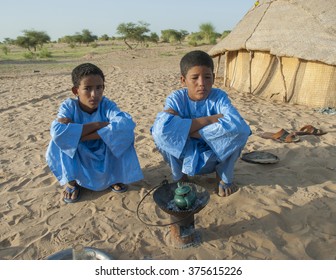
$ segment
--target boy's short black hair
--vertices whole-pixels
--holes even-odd
[[[103,80],[105,83],[105,77],[101,69],[95,65],[90,63],[83,63],[74,68],[72,72],[72,78],[73,86],[78,87],[80,84],[81,80],[85,77],[89,75],[100,75]]]
[[[212,72],[214,71],[214,64],[212,58],[205,52],[200,50],[196,50],[188,53],[183,56],[180,62],[180,67],[181,75],[185,77],[186,77],[187,73],[190,69],[191,68],[195,66],[206,66],[210,68],[211,68]]]

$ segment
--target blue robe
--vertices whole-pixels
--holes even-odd
[[[129,114],[121,111],[114,102],[104,96],[96,111],[91,114],[84,112],[80,107],[77,99],[67,99],[60,106],[57,118],[70,118],[74,123],[65,124],[59,123],[57,119],[52,122],[51,129],[51,138],[46,154],[46,160],[51,170],[62,186],[73,179],[81,186],[91,190],[98,191],[106,189],[111,185],[115,183],[123,183],[128,184],[143,179],[143,176],[134,146],[134,132],[135,124]],[[101,138],[97,140],[80,141],[83,125],[92,122],[109,122],[110,124],[98,130],[97,132]]]
[[[232,104],[225,92],[217,88],[213,88],[206,100],[194,101],[189,98],[187,89],[183,88],[172,93],[166,100],[164,110],[170,108],[177,112],[179,116],[175,116],[166,112],[159,112],[151,129],[151,131],[154,141],[158,149],[162,154],[164,159],[171,167],[174,180],[179,180],[185,174],[192,176],[199,174],[206,174],[216,171],[217,173],[225,183],[232,183],[235,163],[244,147],[251,132],[250,128]],[[189,131],[192,123],[192,119],[216,114],[223,114],[223,117],[219,119],[219,122],[206,126],[199,130],[202,139],[189,137]]]

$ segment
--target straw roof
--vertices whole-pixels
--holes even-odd
[[[277,56],[295,57],[311,61],[317,61],[336,66],[336,0],[260,0],[259,5],[251,8],[243,18],[236,26],[229,35],[210,50],[209,54],[214,57],[222,54],[227,51],[233,51],[245,49],[249,51],[266,51]]]

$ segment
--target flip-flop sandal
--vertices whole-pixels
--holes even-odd
[[[320,129],[313,127],[315,126],[309,125],[304,125],[300,130],[295,132],[296,135],[314,135],[318,136],[326,134],[328,132],[325,132]]]
[[[218,186],[220,188],[223,190],[224,194],[223,196],[218,193],[218,196],[223,197],[227,197],[238,191],[238,186],[236,186],[236,185],[232,183],[230,184],[225,184],[224,182],[224,184],[220,182]]]
[[[64,197],[63,200],[65,203],[73,203],[77,202],[80,198],[80,187],[76,185],[71,188],[67,186],[65,191],[70,194],[74,193],[77,189],[78,193],[77,191],[77,197],[75,199],[67,198]]]
[[[128,186],[122,183],[116,183],[118,184],[114,184],[111,186],[110,187],[113,192],[120,193],[126,192],[128,188],[126,187]],[[115,189],[114,186],[117,186],[121,189]]]
[[[255,151],[251,152],[242,154],[241,159],[245,161],[250,163],[263,164],[273,164],[279,162],[279,158],[275,155],[271,153],[267,152],[259,151]]]
[[[265,132],[259,135],[261,137],[265,139],[270,139],[279,142],[289,143],[296,142],[300,141],[300,138],[295,134],[297,133],[290,133],[287,131],[283,129],[281,129],[281,130],[275,133],[267,132]]]

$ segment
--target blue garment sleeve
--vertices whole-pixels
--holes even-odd
[[[181,117],[177,116],[164,112],[160,112],[157,116],[153,126],[151,130],[152,135],[155,142],[158,147],[163,150],[177,158],[179,158],[182,152],[187,141],[192,120],[190,119],[182,119]]]
[[[246,143],[251,131],[249,127],[245,121],[236,109],[231,103],[226,94],[223,94],[217,102],[216,107],[217,113],[223,114],[223,117],[219,119],[219,122],[206,126],[199,130],[201,136],[215,153],[218,158],[222,161],[224,160],[237,149],[241,149]]]
[[[81,136],[83,125],[74,123],[64,124],[60,123],[56,120],[53,120],[51,127],[51,131],[50,131],[52,139],[59,148],[66,154],[70,157],[73,158],[78,146]],[[68,99],[61,104],[57,117],[60,118],[68,118],[73,120],[73,111],[76,109],[70,105],[74,104],[70,101],[72,100]]]
[[[185,114],[184,110],[186,109],[184,97],[183,93],[182,95],[176,94],[180,91],[176,91],[168,96],[165,103],[164,110],[171,109],[175,111],[178,115],[174,115],[166,112],[165,111],[158,113],[156,119],[152,128],[151,132],[156,145],[162,150],[177,158],[179,158],[181,155],[187,142],[192,121],[191,119],[182,118]]]
[[[103,110],[106,110],[106,116],[110,123],[108,126],[104,127],[97,131],[98,134],[114,155],[118,158],[132,145],[134,144],[134,130],[135,126],[136,126],[131,117],[128,113],[120,111],[120,110],[115,103],[107,99],[103,106],[104,106]]]

